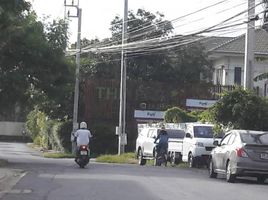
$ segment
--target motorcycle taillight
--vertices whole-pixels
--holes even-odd
[[[79,149],[83,150],[87,150],[87,146],[83,145],[79,147],[81,148]]]

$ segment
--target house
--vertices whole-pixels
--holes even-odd
[[[207,40],[204,44],[206,49],[209,54],[209,58],[212,62],[213,68],[213,75],[212,80],[215,85],[219,85],[227,87],[230,86],[239,85],[243,86],[244,72],[244,66],[245,44],[245,34],[237,37],[212,37]],[[263,29],[255,29],[255,60],[253,66],[253,78],[261,74],[268,72],[268,33]],[[259,81],[253,81],[254,88],[260,96],[268,96],[268,79]]]

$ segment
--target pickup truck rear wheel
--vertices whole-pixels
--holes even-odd
[[[170,157],[170,161],[171,165],[174,165],[172,166],[177,165],[180,163],[180,158],[175,157],[175,153],[172,153]]]
[[[194,168],[196,166],[196,162],[195,159],[191,153],[190,153],[188,157],[188,160],[189,168]]]
[[[143,158],[143,154],[141,149],[139,149],[138,154],[138,161],[139,165],[145,165],[146,163],[146,159]]]

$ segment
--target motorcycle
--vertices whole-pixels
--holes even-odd
[[[79,166],[80,168],[84,168],[89,162],[89,157],[90,153],[89,155],[90,150],[88,146],[86,145],[81,145],[79,148],[79,149],[77,153],[77,158],[76,156],[75,161]]]
[[[165,166],[167,166],[167,150],[166,148],[162,148],[158,150],[156,150],[155,154],[154,165],[157,166],[161,166],[163,164]],[[160,147],[155,147],[158,148]]]

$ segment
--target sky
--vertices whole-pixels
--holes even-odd
[[[139,7],[153,13],[159,12],[165,15],[165,19],[172,21],[175,19],[190,13],[195,12],[201,9],[214,4],[219,3],[217,6],[213,6],[208,9],[205,9],[194,14],[177,20],[173,22],[174,30],[175,34],[186,34],[201,30],[214,25],[232,16],[237,13],[247,9],[247,0],[188,0],[128,0],[128,9],[135,12]],[[101,39],[111,36],[110,30],[109,30],[111,21],[112,21],[116,15],[122,17],[124,12],[124,0],[79,0],[79,7],[82,8],[82,27],[81,38],[94,39],[96,38]],[[50,19],[63,18],[65,10],[64,5],[64,0],[29,0],[32,4],[34,9],[39,17],[50,16]],[[76,41],[77,33],[77,18],[72,18],[70,24],[70,41]],[[233,29],[230,33],[226,32],[214,33],[223,36],[230,34],[237,35],[245,32],[245,27],[238,29],[239,33],[235,33]],[[246,15],[241,15],[237,20],[246,20]],[[72,0],[66,0],[66,4],[71,4]],[[71,13],[75,13],[74,9],[69,12]],[[257,3],[262,0],[256,0]],[[74,0],[75,4],[78,0]]]

